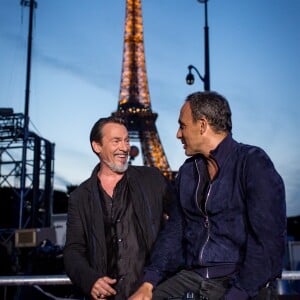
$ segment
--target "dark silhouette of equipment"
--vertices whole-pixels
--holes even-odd
[[[143,159],[143,164],[147,166],[154,166],[159,168],[163,174],[171,179],[173,175],[161,142],[159,136],[155,123],[157,117],[157,113],[152,112],[148,84],[145,61],[143,33],[143,25],[141,0],[126,0],[126,16],[124,34],[124,41],[123,60],[121,82],[118,106],[117,111],[112,113],[112,115],[120,117],[127,121],[130,139],[140,141]]]
[[[26,141],[27,154],[25,162],[22,159],[22,153],[24,145],[24,115],[19,113],[14,113],[5,109],[0,109],[0,187],[1,199],[0,203],[1,211],[1,221],[0,227],[5,228],[23,228],[42,227],[50,225],[50,213],[52,200],[53,186],[54,144],[32,132],[29,131]],[[25,182],[25,186],[21,187],[21,171],[23,163],[25,164],[26,173]],[[21,202],[21,195],[23,198]]]
[[[22,229],[46,227],[50,226],[53,194],[54,158],[54,144],[36,134],[29,130],[29,105],[30,85],[31,63],[32,31],[34,10],[37,6],[36,0],[22,0],[20,5],[29,7],[29,23],[26,74],[25,103],[24,113],[14,113],[13,109],[9,108],[0,108],[0,195],[0,240],[5,241],[11,239],[16,229]]]

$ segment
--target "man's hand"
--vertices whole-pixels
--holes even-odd
[[[105,299],[110,296],[115,295],[116,295],[116,291],[110,286],[117,282],[117,280],[106,276],[99,278],[94,284],[91,290],[91,295],[93,300]]]
[[[152,298],[153,285],[147,282],[144,282],[140,287],[135,293],[128,298],[128,300],[151,300]]]

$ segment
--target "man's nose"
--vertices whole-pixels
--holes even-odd
[[[120,143],[120,150],[128,152],[130,148],[130,144],[129,146],[128,142],[124,141]]]

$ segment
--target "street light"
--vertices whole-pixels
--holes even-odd
[[[194,83],[195,79],[193,74],[191,70],[193,69],[198,75],[203,82],[205,81],[205,79],[200,73],[196,67],[192,65],[190,65],[188,66],[189,72],[186,77],[186,83],[190,85],[192,85]]]
[[[207,4],[208,0],[196,0],[200,3],[204,3],[205,9],[205,17],[204,34],[204,38],[205,56],[204,60],[205,66],[205,72],[204,76],[201,76],[201,75],[197,68],[192,65],[189,65],[188,68],[189,72],[187,76],[186,77],[186,83],[190,85],[194,83],[194,76],[191,71],[192,69],[195,70],[201,80],[203,81],[204,85],[204,90],[209,92],[210,88],[210,75],[209,54],[209,31],[207,17]]]

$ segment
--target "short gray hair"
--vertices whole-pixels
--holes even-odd
[[[231,111],[228,101],[221,95],[215,92],[196,92],[190,95],[186,98],[186,102],[189,102],[191,108],[193,120],[195,122],[201,118],[205,117],[212,128],[217,132],[231,132],[232,128]]]

